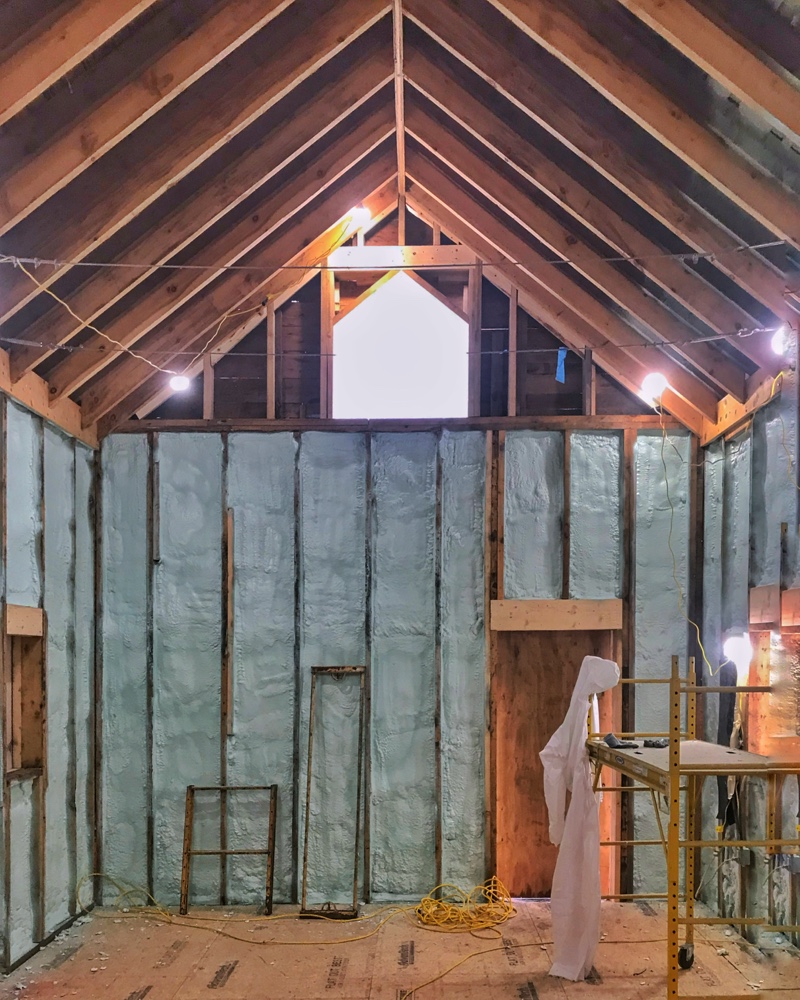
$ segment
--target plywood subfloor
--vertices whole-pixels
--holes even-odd
[[[328,943],[366,933],[378,922],[343,923],[285,920],[266,923],[239,910],[195,910],[185,923],[161,924],[108,911],[97,913],[80,926],[74,928],[1,983],[2,1000],[50,1000],[75,997],[114,1000],[260,1000],[402,1000],[409,996],[423,1000],[538,1000],[658,1000],[665,995],[665,923],[662,909],[632,904],[604,903],[601,942],[592,981],[573,983],[548,977],[552,941],[548,905],[542,902],[520,901],[517,916],[503,926],[501,939],[479,940],[467,934],[445,935],[423,930],[400,916],[385,924],[376,934],[359,941]],[[682,992],[710,997],[765,989],[771,1000],[800,1000],[800,957],[783,950],[764,956],[725,928],[715,926],[698,941],[694,968],[682,974]],[[478,950],[487,952],[465,962],[436,983],[413,990],[466,956]],[[273,938],[275,944],[255,944]]]

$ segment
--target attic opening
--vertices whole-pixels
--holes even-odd
[[[468,323],[406,273],[398,272],[335,323],[333,346],[333,418],[438,418],[467,416],[468,410]]]

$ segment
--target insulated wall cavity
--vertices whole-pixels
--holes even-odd
[[[505,538],[504,590],[506,599],[547,599],[560,598],[562,594],[562,538],[564,503],[564,434],[559,431],[515,431],[507,433],[505,444],[504,524]]]
[[[570,514],[569,597],[579,599],[604,599],[621,597],[622,584],[622,434],[605,432],[570,433]]]
[[[311,668],[317,666],[361,666],[366,662],[366,610],[367,440],[362,434],[304,433],[299,452],[300,518],[300,672],[297,692],[300,712],[298,797],[299,849],[301,862],[304,842],[307,759]],[[356,771],[357,690],[352,678],[320,684],[315,718],[308,844],[308,903],[352,901],[356,822]]]
[[[414,898],[429,891],[436,882],[435,854],[436,798],[435,760],[436,664],[435,619],[435,551],[437,472],[437,441],[433,434],[376,434],[372,446],[374,496],[371,763],[372,774],[371,827],[371,867],[375,897]]]
[[[750,548],[750,533],[752,438],[747,432],[727,444],[724,459],[724,505],[722,551],[722,584],[721,623],[722,633],[747,631],[749,626]]]
[[[295,665],[295,440],[292,434],[231,434],[228,444],[227,505],[234,513],[233,720],[227,747],[228,783],[238,785],[278,785],[275,885],[275,899],[288,900],[292,894],[292,828],[294,761]],[[236,848],[266,847],[268,799],[264,793],[240,793],[228,796],[229,847]],[[265,859],[232,858],[228,872],[228,900],[253,903],[263,898]]]
[[[30,606],[41,606],[42,592],[42,540],[43,522],[42,496],[43,456],[43,429],[42,420],[8,400],[7,405],[7,453],[6,457],[7,483],[6,512],[7,526],[6,602]]]
[[[686,672],[688,631],[690,507],[690,436],[683,432],[653,433],[639,431],[634,452],[636,489],[634,586],[635,590],[635,648],[634,675],[638,678],[666,678],[670,676],[672,655],[679,656],[682,675]],[[635,730],[642,732],[666,731],[669,721],[668,685],[639,685],[635,700]],[[636,848],[634,875],[634,891],[657,891],[653,887],[662,886],[666,875],[662,848],[658,846]],[[634,831],[637,839],[658,840],[658,831],[650,802],[634,795]]]
[[[150,637],[148,534],[148,441],[146,435],[123,435],[107,437],[102,446],[101,539],[103,565],[101,598],[102,610],[101,642],[103,662],[102,677],[101,794],[102,810],[101,839],[103,871],[138,885],[148,885],[148,818],[151,814],[149,782],[150,766],[149,744],[151,724],[148,699],[148,653]],[[104,901],[110,903],[117,893],[111,885],[103,885]]]
[[[47,425],[44,430],[44,494],[46,510],[44,544],[44,605],[47,617],[46,681],[47,713],[47,780],[45,796],[46,833],[45,842],[45,889],[44,932],[50,934],[74,912],[74,894],[77,878],[75,847],[76,787],[75,741],[76,711],[74,693],[75,651],[74,617],[75,547],[74,520],[74,443]]]
[[[484,744],[486,721],[486,659],[484,611],[484,564],[486,437],[476,432],[454,434],[444,431],[440,442],[441,480],[441,579],[440,602],[441,654],[441,775],[442,880],[469,888],[485,878],[484,782],[485,778]]]
[[[222,467],[222,440],[217,434],[160,435],[156,452],[158,471],[158,532],[154,539],[153,617],[152,796],[154,824],[153,837],[153,883],[155,897],[174,902],[179,891],[186,786],[220,784],[221,740],[221,621]],[[208,850],[219,848],[220,825],[219,795],[212,792],[196,793],[193,847]],[[191,899],[195,903],[219,902],[219,858],[196,857],[192,865]]]

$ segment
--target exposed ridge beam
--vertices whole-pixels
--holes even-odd
[[[191,105],[191,114],[183,109],[184,125],[143,159],[121,160],[116,150],[102,159],[95,169],[101,171],[91,202],[63,215],[60,226],[53,228],[51,214],[39,211],[22,225],[26,235],[26,247],[5,245],[5,252],[81,261],[176,184],[368,30],[389,11],[388,0],[341,0],[309,23],[306,11],[289,9],[273,36],[275,55],[243,77],[231,67],[229,89],[219,95],[215,102],[202,101]],[[12,269],[0,288],[0,322],[6,321],[40,292],[18,269]],[[41,272],[40,281],[47,287],[70,269],[68,265]],[[51,202],[58,209],[67,191]],[[75,182],[80,185],[93,174],[88,173]]]
[[[408,161],[408,173],[423,189],[451,207],[454,214],[482,233],[484,244],[489,243],[494,251],[485,258],[489,266],[497,260],[498,254],[513,261],[534,283],[548,292],[550,297],[560,302],[563,310],[580,317],[582,325],[595,331],[594,342],[580,343],[579,349],[609,342],[642,367],[640,359],[647,358],[650,365],[657,366],[669,380],[671,386],[700,412],[712,419],[716,413],[717,397],[702,381],[684,369],[654,345],[650,345],[630,327],[556,268],[539,266],[541,259],[523,240],[436,167],[416,152],[412,152]],[[463,225],[457,229],[447,224],[448,231],[469,245],[474,245],[474,239],[466,241]],[[444,227],[450,217],[438,219]],[[483,247],[475,247],[476,252],[483,254]]]
[[[800,136],[800,92],[694,6],[685,0],[620,0],[622,5],[746,104],[765,113],[797,136]]]
[[[505,262],[498,261],[498,249],[476,228],[437,198],[417,185],[410,169],[409,201],[429,219],[433,220],[469,245],[479,254],[493,258],[494,263],[484,266],[485,277],[507,295],[516,287],[520,307],[550,330],[555,336],[576,353],[582,354],[587,343],[593,347],[593,357],[600,367],[632,392],[638,394],[641,382],[650,369],[646,365],[615,347],[591,326],[574,313],[509,259]],[[695,433],[701,434],[703,426],[703,415],[680,395],[668,389],[663,396],[664,407]]]
[[[7,59],[0,67],[0,126],[31,103],[60,78],[64,76],[153,4],[156,0],[84,0],[69,9],[42,32]]]
[[[293,0],[231,0],[185,38],[177,42],[168,52],[146,67],[141,74],[108,97],[105,101],[15,170],[0,176],[0,235],[5,233],[183,92],[288,7]]]
[[[411,86],[484,145],[621,255],[638,258],[634,265],[714,332],[725,335],[758,325],[751,316],[678,260],[665,256],[663,248],[653,242],[588,189],[575,180],[555,162],[503,121],[421,51],[412,49],[405,54],[406,77]],[[761,340],[743,338],[735,344],[739,351],[759,366],[776,373],[781,362]]]
[[[693,332],[676,317],[582,241],[541,208],[489,162],[478,155],[457,139],[455,135],[416,107],[408,106],[408,132],[433,156],[444,162],[464,181],[473,186],[557,256],[572,261],[571,266],[623,309],[653,332],[658,339],[677,343],[673,350],[699,369],[726,394],[730,394],[740,401],[745,398],[745,374],[739,366],[708,343],[679,343],[691,339]],[[570,267],[560,268],[550,265],[550,269],[570,273]]]
[[[514,56],[512,39],[490,39],[480,26],[446,0],[405,0],[406,15],[439,44],[549,132],[693,249],[717,254],[715,265],[782,320],[794,316],[784,297],[785,280],[753,253],[741,250],[741,242],[699,209],[692,201],[635,157],[609,133],[594,128],[583,111],[568,102],[568,95],[559,93],[531,67]],[[509,35],[517,33],[509,22]]]
[[[215,270],[189,270],[166,272],[159,285],[149,290],[114,322],[102,329],[106,336],[129,348],[183,306],[225,272],[224,267],[234,265],[258,247],[295,214],[338,181],[392,134],[392,108],[388,104],[360,121],[352,132],[337,143],[323,149],[307,163],[304,170],[288,176],[281,185],[265,192],[261,200],[250,206],[246,215],[233,221],[210,243],[204,245],[184,262],[189,265],[215,263]],[[91,333],[82,346],[86,349],[69,353],[47,376],[55,399],[73,393],[118,357],[105,339]]]
[[[276,273],[288,286],[294,283],[294,271],[275,266],[275,260],[289,261],[298,254],[326,228],[339,226],[338,232],[352,236],[353,228],[348,214],[365,190],[374,192],[390,177],[394,183],[395,159],[387,153],[355,171],[331,192],[327,192],[317,205],[312,206],[294,223],[279,233],[246,262],[255,270],[235,272],[215,283],[208,293],[196,298],[167,322],[149,333],[139,347],[140,353],[156,352],[162,367],[168,367],[173,359],[184,368],[188,359],[178,357],[181,351],[199,349],[204,345],[224,314],[250,306],[262,296],[266,284]],[[142,360],[123,356],[87,389],[81,398],[85,421],[92,422],[109,414],[113,415],[103,424],[107,429],[137,410],[138,401],[129,406],[126,401],[142,384],[155,377],[165,378]]]
[[[734,202],[740,208],[770,230],[800,248],[800,209],[795,198],[775,180],[755,170],[750,163],[702,125],[598,41],[562,6],[552,0],[488,0],[496,8],[552,55],[557,58]]]
[[[214,178],[159,221],[158,226],[141,236],[113,258],[113,263],[163,263],[184,248],[316,142],[354,113],[391,79],[385,54],[371,53],[327,89],[323,90],[294,116],[281,121],[262,141],[228,166],[224,173]],[[68,296],[72,310],[87,323],[93,322],[105,311],[154,273],[155,269],[101,268]],[[21,337],[35,344],[64,344],[84,328],[61,305],[56,304],[22,332]],[[11,349],[12,376],[15,380],[53,353],[49,348],[17,346]]]

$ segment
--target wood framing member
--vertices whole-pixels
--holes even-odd
[[[391,134],[391,109],[388,104],[357,124],[352,133],[311,160],[307,171],[292,174],[282,185],[269,189],[261,200],[253,204],[250,212],[222,231],[217,237],[184,262],[202,264],[210,260],[218,262],[217,268],[166,272],[159,285],[103,330],[106,336],[127,348],[133,345],[186,304],[211,283],[225,274],[225,267],[238,263],[244,256],[264,244],[278,228],[339,180]],[[92,333],[85,342],[93,349],[87,361],[84,351],[71,353],[50,371],[51,394],[56,398],[73,393],[114,360],[115,352],[108,349],[108,340]]]
[[[518,408],[517,392],[518,372],[518,319],[519,297],[518,289],[512,286],[509,292],[509,317],[508,340],[508,368],[507,411],[509,416],[516,416]]]
[[[268,301],[265,314],[271,303],[276,310],[276,327],[279,319],[277,311],[307,283],[318,276],[320,272],[319,265],[330,251],[331,246],[348,238],[350,234],[348,227],[338,224],[313,239],[298,255],[286,262],[292,266],[290,284],[286,279],[286,271],[278,272],[264,285],[263,292]],[[245,337],[263,318],[259,315],[246,317],[244,322],[222,332],[208,355],[214,367],[228,351]],[[395,183],[393,178],[368,198],[373,217],[366,231],[382,222],[396,207],[396,197],[390,196],[389,187]],[[139,418],[145,417],[175,392],[167,385],[156,391],[149,391],[144,402],[137,402],[133,412]],[[199,371],[202,363],[199,359],[187,369],[186,373],[190,378]],[[276,409],[279,396],[277,367],[276,363]]]
[[[15,383],[11,379],[9,354],[0,348],[0,391],[91,447],[96,448],[98,443],[96,426],[91,422],[84,427],[80,405],[68,399],[52,402],[49,384],[37,375],[31,372]]]
[[[98,185],[93,198],[73,220],[66,215],[55,240],[49,214],[30,235],[37,245],[63,260],[81,260],[152,204],[158,197],[199,166],[376,23],[388,10],[387,0],[342,0],[309,22],[306,9],[289,10],[271,39],[275,56],[243,77],[238,67],[230,67],[230,80],[218,82],[219,96],[213,103],[204,98],[200,106],[185,112],[167,141],[153,148],[144,159],[119,163],[115,154],[99,161],[98,170],[115,170],[117,175]],[[13,272],[3,296],[1,322],[24,306],[38,292],[24,275]],[[41,283],[49,285],[68,269],[67,265],[47,271]]]
[[[701,446],[705,446],[722,436],[733,432],[753,416],[755,412],[775,399],[781,394],[783,379],[789,377],[796,377],[795,373],[784,373],[779,377],[765,379],[761,384],[743,404],[727,396],[719,402],[716,420],[704,419],[700,437]]]
[[[382,54],[369,51],[354,62],[349,73],[333,80],[328,87],[296,113],[269,131],[266,139],[229,164],[224,174],[195,189],[191,198],[182,202],[149,230],[108,261],[117,264],[151,262],[156,265],[166,262],[249,196],[350,116],[356,116],[363,103],[388,83],[388,62]],[[155,272],[155,268],[121,268],[100,269],[68,296],[70,307],[86,322],[93,322],[104,312]],[[55,305],[26,327],[20,336],[34,342],[30,348],[18,346],[12,348],[12,376],[16,379],[46,358],[51,351],[37,346],[40,342],[63,344],[84,327],[59,305]]]
[[[213,294],[197,298],[174,319],[149,334],[146,346],[154,350],[178,353],[194,349],[216,350],[224,341],[224,331],[209,342],[211,332],[217,327],[221,314],[247,307],[256,296],[278,295],[295,283],[294,269],[313,266],[326,256],[332,244],[342,242],[352,234],[349,213],[355,198],[364,201],[374,214],[382,210],[386,184],[394,184],[394,161],[388,152],[366,166],[362,166],[343,182],[321,198],[294,224],[248,261],[256,272],[236,272],[214,287]],[[163,387],[155,380],[164,378],[144,362],[134,358],[125,357],[87,393],[104,412],[103,427],[106,433],[122,420],[127,419]],[[311,244],[319,254],[317,241],[321,229],[327,230],[328,242],[320,257],[302,256]],[[275,266],[275,260],[296,261],[291,270]],[[366,200],[361,196],[365,190],[373,192]],[[166,366],[169,355],[160,354]]]
[[[327,265],[338,271],[350,270],[359,271],[425,268],[466,268],[475,264],[477,260],[475,253],[462,244],[433,246],[429,245],[413,246],[350,246],[337,248],[328,257]]]
[[[84,0],[68,8],[41,33],[35,36],[0,65],[0,78],[4,81],[0,98],[0,126],[31,103],[60,78],[68,73],[153,4],[156,0]]]
[[[30,159],[24,160],[16,171],[0,178],[3,195],[0,213],[0,234],[5,233],[170,102],[176,98],[289,6],[292,0],[231,0],[153,63],[139,76],[115,91],[95,109]]]
[[[800,589],[789,589],[781,593],[781,614],[780,621],[782,629],[800,630]]]
[[[404,43],[403,20],[403,0],[392,0],[394,84],[397,160],[398,216],[398,243],[403,246],[406,241],[406,190],[404,103]]]
[[[724,144],[710,131],[690,117],[678,106],[593,37],[585,27],[554,0],[488,0],[502,13],[552,55],[557,58],[734,202],[740,209],[795,246],[800,246],[800,210],[794,198],[774,179],[753,170],[752,164]]]
[[[715,265],[781,318],[789,318],[782,279],[752,252],[741,250],[741,244],[730,233],[700,210],[690,199],[642,161],[636,159],[627,147],[606,130],[591,127],[587,121],[586,110],[571,102],[570,95],[558,91],[534,66],[515,55],[510,33],[499,40],[490,38],[479,22],[450,0],[404,0],[405,14],[440,45],[617,187],[693,249],[717,254]],[[411,72],[413,53],[409,52],[406,61],[407,74]],[[462,103],[460,98],[450,105],[456,109]]]
[[[625,7],[707,73],[749,106],[763,111],[796,135],[800,135],[800,95],[798,91],[732,36],[718,26],[698,9],[686,0],[619,0]]]
[[[483,273],[481,264],[478,263],[469,270],[468,292],[468,416],[480,416],[481,404],[481,385],[482,283]]]
[[[779,584],[756,587],[751,587],[749,591],[749,623],[752,627],[779,628],[781,621],[781,590]]]
[[[267,303],[266,324],[266,404],[267,410],[266,415],[268,419],[276,419],[276,382],[277,318],[275,300],[270,298]]]
[[[637,257],[637,267],[714,332],[727,335],[738,329],[752,328],[755,319],[678,261],[663,255],[663,249],[607,205],[593,192],[580,184],[532,142],[528,142],[420,50],[412,50],[406,60],[407,77],[414,88],[572,216],[621,255]],[[777,371],[775,355],[761,339],[737,341],[737,349],[767,371]]]
[[[322,269],[321,273],[320,318],[320,417],[331,419],[333,415],[333,332],[335,309],[334,295],[335,289],[335,273],[329,269]]]
[[[582,391],[583,411],[584,415],[590,416],[596,414],[596,370],[593,361],[593,353],[590,348],[586,348],[583,353],[582,362]]]
[[[203,419],[213,419],[214,413],[214,372],[212,364],[211,356],[207,354],[203,359]]]
[[[645,358],[658,359],[658,366],[667,378],[673,393],[669,394],[670,407],[675,405],[674,394],[681,395],[688,405],[679,417],[699,433],[701,413],[710,419],[717,415],[717,398],[705,385],[643,339],[640,346],[635,346],[637,339],[635,331],[556,268],[539,266],[540,257],[518,236],[456,185],[443,173],[416,155],[407,164],[414,181],[413,198],[432,214],[438,214],[441,224],[488,259],[508,258],[510,263],[502,266],[510,283],[536,295],[540,307],[529,312],[552,329],[561,340],[580,353],[587,346],[593,347],[597,362],[636,393],[655,360],[646,363]],[[545,315],[542,306],[555,300],[559,303]],[[689,416],[689,408],[696,410],[694,418]],[[611,356],[619,358],[612,366]]]
[[[594,600],[495,600],[491,602],[491,630],[510,631],[617,630],[622,628],[622,601],[618,599]]]
[[[542,209],[515,184],[502,175],[502,162],[494,163],[491,154],[487,159],[474,153],[451,132],[416,107],[410,105],[407,112],[407,129],[432,156],[444,163],[468,184],[474,187],[557,256],[572,263],[561,270],[568,275],[574,270],[592,283],[636,320],[648,327],[656,337],[678,344],[674,350],[707,375],[723,391],[742,401],[745,390],[745,376],[742,368],[707,343],[690,343],[692,331],[655,299],[584,243],[560,222]]]
[[[5,604],[5,621],[4,632],[9,635],[30,636],[43,636],[45,627],[44,612],[43,608],[11,604]]]
[[[351,419],[322,420],[315,418],[276,420],[244,418],[207,421],[199,419],[164,419],[123,421],[113,428],[113,433],[140,433],[150,431],[185,433],[221,432],[228,430],[239,432],[286,432],[323,431],[347,433],[364,433],[437,432],[443,429],[491,431],[530,430],[659,430],[663,427],[673,430],[682,428],[682,423],[668,416],[662,419],[655,415],[599,415],[594,417],[570,416],[478,417],[436,419],[381,419],[377,420]]]

